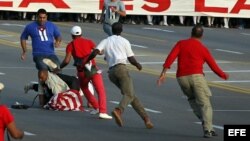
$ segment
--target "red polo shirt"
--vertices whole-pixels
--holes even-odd
[[[96,46],[94,42],[91,40],[80,37],[79,37],[77,38],[76,38],[71,42],[67,45],[66,49],[66,53],[71,53],[73,57],[82,58],[84,58],[90,55],[92,51],[95,47]],[[95,65],[96,64],[94,59],[92,59],[92,63]]]
[[[219,67],[215,61],[207,48],[197,39],[193,38],[188,38],[190,39],[182,40],[178,41],[166,59],[164,65],[162,66],[169,69],[171,65],[178,56],[178,65],[177,72],[176,76],[178,77],[195,74],[204,74],[203,71],[203,64],[206,62],[213,71],[220,77],[224,79],[226,79],[226,75]]]

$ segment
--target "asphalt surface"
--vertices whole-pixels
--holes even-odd
[[[99,120],[97,115],[90,115],[88,111],[82,112],[63,112],[44,110],[39,108],[37,98],[32,107],[26,110],[11,109],[18,126],[25,131],[24,141],[56,141],[54,140],[66,141],[70,140],[75,141],[85,140],[94,141],[101,140],[138,141],[142,140],[147,141],[184,141],[197,141],[208,140],[203,138],[202,128],[199,121],[192,112],[186,98],[182,93],[175,78],[176,63],[173,65],[168,75],[166,82],[160,87],[156,86],[156,81],[161,71],[163,62],[173,46],[178,40],[190,37],[191,27],[168,26],[124,25],[124,31],[122,35],[128,39],[131,43],[137,59],[143,66],[143,71],[137,71],[134,67],[130,67],[135,86],[136,94],[143,103],[155,126],[154,129],[149,130],[145,128],[144,123],[131,107],[128,107],[123,115],[124,123],[124,127],[118,127],[114,120]],[[220,136],[210,139],[214,141],[223,141],[223,135],[224,125],[231,124],[250,124],[250,54],[249,44],[250,34],[250,30],[246,29],[242,30],[234,29],[205,28],[203,41],[208,47],[221,68],[230,74],[230,79],[226,82],[217,76],[205,65],[205,74],[211,88],[213,95],[211,99],[214,110],[214,127]],[[5,104],[9,107],[16,102],[31,105],[37,93],[31,91],[27,94],[24,94],[23,86],[30,81],[37,81],[37,72],[33,62],[30,47],[25,61],[20,60],[21,50],[19,39],[21,33],[24,27],[29,21],[0,21],[0,81],[5,84],[5,88],[1,94],[1,103]],[[58,24],[63,36],[63,42],[61,48],[57,49],[57,55],[63,60],[66,45],[71,39],[70,32],[70,28],[75,25],[80,25],[83,29],[83,36],[94,40],[97,45],[106,36],[103,32],[101,24],[91,23],[81,23],[63,22]],[[109,114],[120,100],[121,96],[119,90],[107,79],[107,66],[103,59],[103,55],[96,58],[98,63],[103,72],[104,81],[107,94],[108,108]],[[75,75],[75,71],[71,63],[62,71],[66,74]],[[86,101],[84,97],[84,107],[86,105]],[[85,110],[89,110],[86,106]]]

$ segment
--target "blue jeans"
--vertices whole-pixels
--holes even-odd
[[[105,33],[109,36],[110,36],[114,35],[112,33],[112,26],[110,24],[104,23],[103,24],[103,29]]]
[[[33,57],[33,61],[35,62],[37,70],[49,70],[49,68],[43,61],[44,58],[47,58],[54,62],[56,65],[57,63],[58,69],[60,66],[60,62],[57,56],[52,54],[53,55],[38,55]]]

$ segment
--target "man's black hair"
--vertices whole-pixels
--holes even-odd
[[[203,29],[202,25],[198,24],[196,25],[192,28],[192,31],[191,36],[197,38],[201,38],[203,35]]]
[[[117,23],[113,23],[112,26],[112,33],[115,35],[120,35],[123,30],[123,27],[121,23],[119,22],[115,22]]]
[[[47,11],[44,9],[42,8],[37,11],[37,15],[42,14],[47,14]]]

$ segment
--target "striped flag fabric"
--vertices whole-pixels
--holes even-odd
[[[83,104],[82,97],[80,95],[79,91],[73,90],[68,90],[64,92],[63,92],[53,95],[47,105],[49,108],[50,109],[58,111],[83,111]]]

